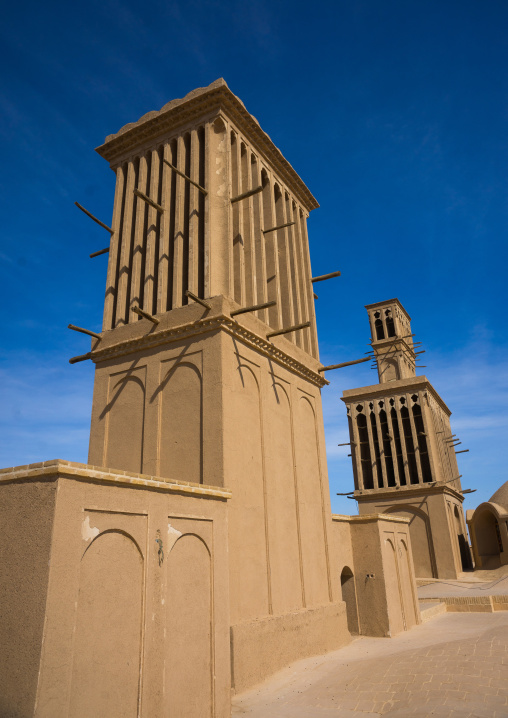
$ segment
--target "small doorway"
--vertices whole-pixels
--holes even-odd
[[[346,604],[348,629],[351,634],[358,635],[359,631],[358,612],[357,607],[355,583],[354,576],[350,568],[346,566],[343,568],[340,579],[341,581],[342,599]]]

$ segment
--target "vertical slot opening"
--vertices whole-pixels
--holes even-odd
[[[367,424],[367,417],[363,414],[359,413],[356,418],[360,445],[360,457],[362,473],[363,483],[365,489],[373,489],[374,487],[371,455],[370,448]]]
[[[373,439],[375,460],[376,467],[377,467],[378,485],[379,489],[384,487],[383,476],[383,471],[380,450],[378,434],[377,429],[376,419],[374,411],[371,411],[370,414],[371,430]]]
[[[129,263],[127,270],[128,276],[124,312],[124,319],[126,324],[129,323],[130,318],[129,314],[130,302],[130,297],[132,278],[133,254],[135,236],[136,222],[136,213],[139,211],[143,211],[144,207],[140,207],[141,203],[145,206],[145,202],[134,195],[132,207],[131,235],[128,241],[130,242]],[[134,168],[135,174],[134,187],[138,189],[139,177],[139,165],[140,161],[138,157],[134,161]]]
[[[116,265],[114,281],[113,307],[112,312],[112,320],[111,329],[115,328],[116,320],[117,302],[118,294],[119,278],[122,249],[124,238],[124,232],[123,228],[126,197],[128,164],[126,162],[122,167],[123,183],[120,218],[118,230],[117,249]]]
[[[184,208],[183,237],[182,260],[182,305],[186,305],[189,301],[186,292],[189,287],[189,251],[190,245],[189,238],[190,216],[190,182],[183,180],[184,196]],[[191,166],[191,135],[188,133],[184,135],[184,167],[183,171],[186,176],[190,176]]]
[[[407,457],[410,480],[411,485],[419,483],[419,479],[418,474],[414,443],[412,433],[409,412],[406,406],[403,406],[400,411],[402,421],[403,431]]]
[[[205,196],[202,192],[198,192],[198,295],[204,298],[205,284]],[[199,153],[198,164],[198,182],[203,188],[205,185],[205,132],[204,127],[199,127],[197,132]]]
[[[388,487],[392,487],[396,485],[395,474],[393,462],[392,447],[392,442],[389,437],[388,417],[385,410],[381,409],[379,413],[379,417],[382,441],[386,466],[387,478],[387,483]]]
[[[173,303],[173,281],[174,259],[175,232],[176,214],[176,173],[171,169],[169,174],[170,190],[170,195],[171,199],[170,206],[169,229],[168,253],[167,300],[167,310],[172,309]],[[170,142],[171,165],[178,166],[178,149],[177,140],[175,139]]]
[[[392,421],[394,440],[396,457],[400,483],[402,486],[407,484],[402,447],[401,437],[396,408],[392,408],[390,412]]]

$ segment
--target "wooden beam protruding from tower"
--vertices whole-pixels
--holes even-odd
[[[267,339],[276,336],[285,334],[305,328],[310,327],[310,321],[304,323],[292,326],[273,332],[267,334],[266,337]]]
[[[131,311],[142,317],[147,319],[153,323],[153,324],[157,325],[159,324],[159,320],[147,312],[136,306],[132,306],[134,307],[131,307]]]
[[[188,182],[197,188],[200,192],[206,196],[209,192],[203,187],[189,177],[172,164],[165,158],[163,160],[165,164],[169,166],[171,169]]]
[[[261,185],[253,189],[243,193],[233,198],[230,199],[231,203],[235,203],[242,200],[250,197],[258,193],[263,191],[263,186]]]
[[[158,212],[162,214],[164,211],[163,207],[154,201],[145,194],[136,188],[134,188],[133,193],[138,197],[147,203],[154,208]]]
[[[103,249],[93,253],[88,256],[91,258],[93,258],[100,255],[107,253],[109,253],[110,249],[109,247]]]
[[[99,225],[105,229],[111,234],[113,234],[114,230],[105,224],[82,206],[77,202],[73,203],[89,217]]]
[[[97,333],[90,330],[85,329],[69,323],[68,328],[70,329],[91,336],[100,340],[102,339],[101,335]]]
[[[312,278],[311,281],[313,283],[341,276],[341,272],[340,271],[336,271],[328,274],[322,275],[315,277]]]
[[[186,290],[185,295],[209,310],[211,309],[211,305],[207,302],[198,297],[198,296],[189,290]]]
[[[277,302],[275,300],[269,302],[253,305],[235,310],[231,311],[231,316],[234,316],[259,310],[275,306]]]
[[[359,364],[370,360],[370,357],[366,357],[361,359],[355,360],[334,365],[328,365],[317,370],[321,372],[345,367],[352,365]]]

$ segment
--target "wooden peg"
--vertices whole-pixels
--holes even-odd
[[[92,352],[89,352],[88,354],[76,356],[69,359],[69,364],[73,364],[93,358],[92,357]]]
[[[455,454],[466,453],[470,452],[468,451],[470,450],[461,450],[456,452],[455,453]]]
[[[100,220],[97,218],[76,201],[74,204],[89,217],[99,225],[105,229],[111,234],[113,234],[114,230],[105,224]]]
[[[70,329],[96,338],[100,340],[102,339],[101,335],[95,332],[76,326],[72,324],[69,324],[68,327]]]
[[[231,199],[231,203],[235,203],[241,200],[245,199],[258,193],[262,191],[263,190],[263,186],[261,185],[256,188],[241,194]]]
[[[231,316],[235,316],[240,314],[247,313],[271,307],[276,305],[276,300],[269,302],[250,306],[235,310],[231,312]]]
[[[100,250],[89,255],[90,258],[93,258],[100,255],[107,253],[109,253],[110,249],[108,246],[107,248]]]
[[[356,442],[352,441],[354,442],[349,442],[338,444],[337,446],[341,447],[342,446],[356,445]]]
[[[341,276],[341,271],[336,271],[338,272],[334,272],[327,274],[318,276],[311,279],[312,284],[313,283]]]
[[[142,317],[147,319],[153,323],[153,324],[157,325],[159,324],[159,320],[147,312],[146,312],[138,307],[137,306],[133,306],[132,308],[131,306],[131,311]]]
[[[279,225],[275,227],[269,228],[271,229],[262,230],[263,234],[264,234],[278,230],[287,227],[295,225],[295,224],[294,220],[293,222],[289,222],[284,224]]]
[[[348,496],[348,497],[352,496],[353,493],[354,495],[354,491],[350,491],[352,492],[342,493],[338,493],[335,495],[340,496]]]
[[[206,196],[208,194],[207,190],[189,177],[182,172],[176,167],[170,163],[167,159],[164,158],[163,161],[174,171],[180,176],[197,188],[198,190]]]
[[[476,489],[463,489],[462,492],[462,494],[466,494],[473,493],[477,491]]]
[[[135,188],[133,191],[136,196],[144,201],[154,208],[157,212],[161,213],[165,212],[164,211],[163,207],[154,201],[145,194],[139,190]]]
[[[334,365],[331,365],[319,368],[318,371],[321,372],[345,367],[365,362],[370,360],[369,356],[364,358]]]
[[[319,298],[317,294],[314,292],[313,291],[313,296],[316,301],[318,298]]]
[[[209,310],[211,309],[211,305],[205,301],[200,298],[192,292],[190,290],[186,290],[185,295]]]
[[[293,332],[305,328],[310,327],[310,321],[301,324],[292,326],[273,332],[267,334],[266,337],[268,339],[272,337],[281,335]]]

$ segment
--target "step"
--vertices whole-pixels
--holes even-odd
[[[427,602],[421,601],[419,602],[422,623],[425,623],[438,615],[443,614],[447,612],[447,607],[445,603],[440,601],[429,601]]]

